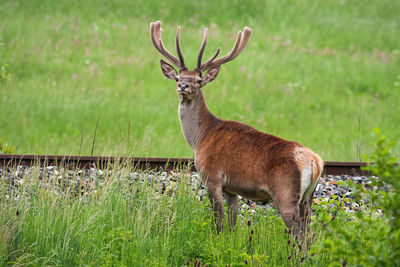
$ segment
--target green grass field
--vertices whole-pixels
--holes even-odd
[[[160,56],[152,46],[149,35],[149,23],[159,19],[163,21],[164,43],[172,50],[176,27],[182,25],[182,45],[186,61],[193,67],[201,40],[203,26],[209,27],[210,35],[205,57],[209,57],[219,46],[225,54],[231,49],[237,31],[247,25],[254,31],[247,47],[237,59],[223,66],[217,80],[205,87],[204,92],[210,110],[220,117],[245,122],[260,130],[302,143],[316,151],[326,160],[358,160],[361,153],[370,153],[373,141],[369,134],[376,126],[394,140],[400,135],[400,19],[400,2],[396,1],[217,1],[161,1],[145,0],[70,1],[0,1],[0,33],[1,37],[0,66],[6,62],[13,78],[0,88],[0,138],[15,146],[18,153],[90,155],[97,121],[98,127],[93,154],[174,157],[189,157],[193,155],[181,132],[177,114],[178,99],[173,82],[164,78],[159,67]]]

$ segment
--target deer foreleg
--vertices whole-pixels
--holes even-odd
[[[211,203],[213,207],[214,211],[215,220],[218,232],[219,231],[221,231],[223,227],[224,217],[224,206],[223,202],[222,189],[220,186],[216,186],[211,184],[208,184],[208,191],[210,198]]]

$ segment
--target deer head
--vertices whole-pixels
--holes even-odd
[[[201,88],[216,78],[219,72],[221,65],[232,60],[238,56],[245,47],[251,35],[251,29],[247,27],[244,28],[243,32],[239,31],[237,35],[236,41],[231,51],[224,56],[217,59],[221,48],[218,48],[215,54],[202,64],[202,58],[208,38],[208,29],[204,28],[204,34],[202,43],[197,58],[197,66],[192,70],[190,70],[186,67],[180,45],[180,34],[181,28],[177,27],[176,42],[176,47],[178,58],[166,49],[162,41],[161,32],[161,21],[156,22],[152,22],[150,26],[150,33],[152,42],[155,47],[171,64],[168,63],[163,60],[160,61],[163,74],[168,78],[176,81],[178,94],[183,102],[192,101],[196,96]],[[179,69],[177,71],[172,65],[174,65]],[[206,72],[204,76],[202,74]]]

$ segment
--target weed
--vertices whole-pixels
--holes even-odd
[[[400,249],[400,167],[395,164],[397,158],[393,156],[391,150],[396,142],[386,140],[386,136],[380,135],[379,130],[375,130],[376,140],[376,150],[371,157],[364,157],[370,163],[365,169],[370,171],[376,177],[371,177],[368,185],[372,188],[368,190],[360,186],[355,186],[353,182],[348,181],[346,185],[354,189],[354,196],[356,200],[362,203],[363,212],[357,212],[351,217],[343,221],[343,216],[331,215],[322,212],[317,218],[317,222],[323,227],[325,234],[325,239],[318,244],[312,251],[321,253],[329,251],[332,255],[333,259],[333,263],[345,265],[380,266],[399,266]]]

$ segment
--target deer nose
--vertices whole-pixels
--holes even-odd
[[[185,82],[180,82],[179,84],[178,82],[178,87],[179,91],[185,91],[188,87],[189,89],[189,84]]]

